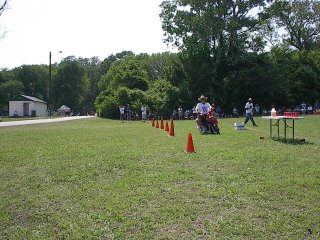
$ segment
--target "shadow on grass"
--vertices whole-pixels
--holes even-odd
[[[305,140],[307,139],[289,139],[279,138],[273,137],[272,140],[286,144],[297,145],[312,145],[314,144]]]

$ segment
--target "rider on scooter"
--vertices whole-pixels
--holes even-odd
[[[202,101],[196,105],[196,111],[198,118],[197,116],[196,122],[201,129],[202,132],[206,132],[207,131],[207,127],[206,116],[211,110],[211,105],[205,101],[208,98],[203,95],[201,95],[199,99],[197,100]]]

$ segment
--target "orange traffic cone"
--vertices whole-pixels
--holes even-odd
[[[161,117],[160,128],[160,130],[164,129],[163,117]]]
[[[157,119],[156,124],[156,128],[159,128],[159,124]]]
[[[165,131],[168,132],[169,132],[169,128],[168,121],[166,121],[165,127]]]
[[[194,146],[193,142],[192,135],[190,132],[188,135],[188,140],[187,147],[186,149],[187,153],[195,153]]]
[[[169,136],[175,136],[174,131],[174,123],[172,118],[171,120],[171,124],[169,132]]]
[[[152,127],[154,127],[155,126],[154,119],[153,117],[152,122]]]

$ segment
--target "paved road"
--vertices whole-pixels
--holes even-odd
[[[75,120],[79,119],[92,118],[96,116],[72,116],[70,117],[65,117],[50,119],[46,119],[28,120],[17,121],[5,122],[0,122],[0,127],[10,126],[25,125],[33,124],[46,123],[58,122],[65,121]]]

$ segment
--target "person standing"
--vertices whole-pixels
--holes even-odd
[[[246,118],[244,124],[245,124],[250,120],[252,122],[253,126],[257,126],[257,125],[254,120],[253,117],[253,107],[252,98],[249,98],[248,101],[245,106],[246,114]]]
[[[193,118],[194,119],[198,118],[197,117],[196,106],[194,106],[192,110]]]
[[[223,113],[222,109],[220,105],[219,104],[216,110],[217,117],[219,117],[223,118]]]
[[[147,112],[147,108],[144,106],[142,106],[141,109],[142,122],[145,122],[146,120]]]
[[[238,111],[238,110],[234,105],[233,112],[233,117],[238,117],[239,116]]]
[[[183,110],[181,106],[179,106],[178,111],[178,116],[179,120],[182,120],[183,118]]]
[[[309,114],[313,114],[313,109],[312,105],[308,105],[307,110],[308,115]]]
[[[260,113],[260,108],[259,104],[256,104],[255,107],[255,113],[258,117]]]
[[[125,113],[125,107],[123,106],[119,106],[120,116],[120,121],[123,122]]]
[[[127,121],[130,121],[132,118],[132,111],[129,104],[127,104],[126,113],[127,111]]]
[[[174,119],[175,121],[177,113],[176,109],[174,109],[172,115],[171,114],[171,119]]]

